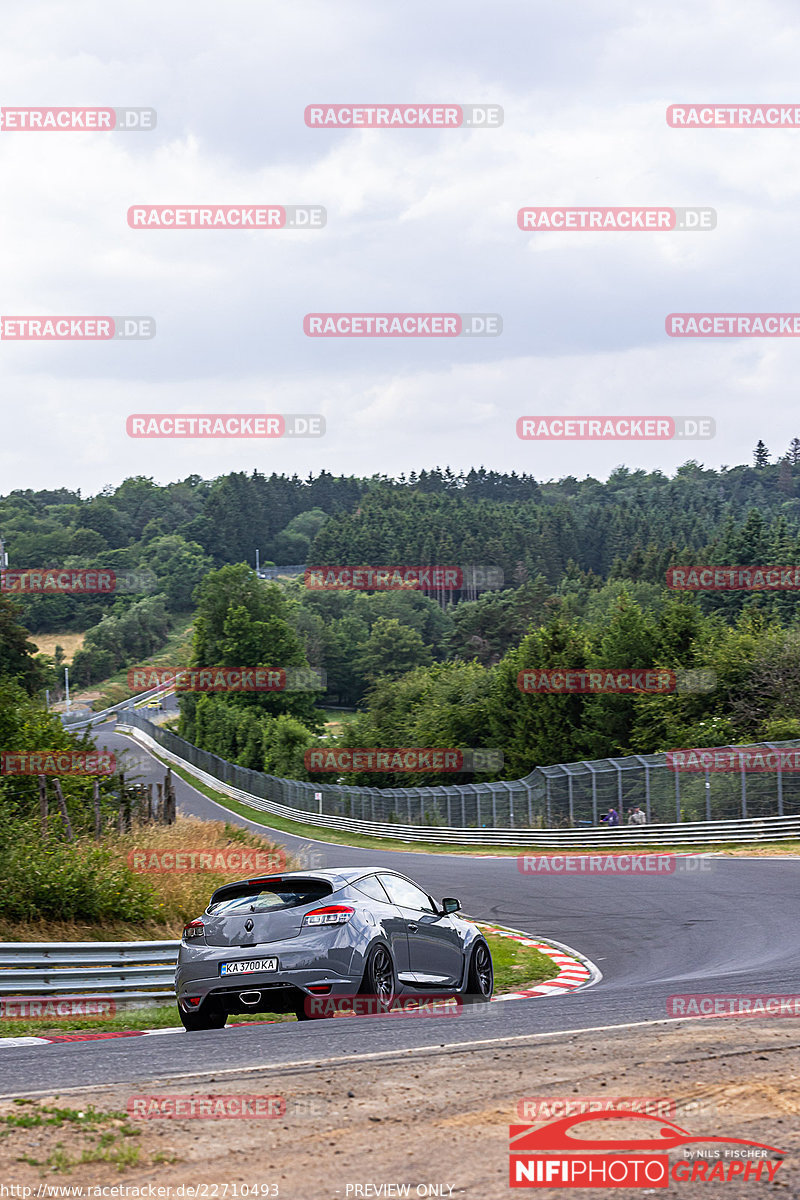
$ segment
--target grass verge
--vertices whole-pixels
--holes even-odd
[[[174,1003],[146,1009],[136,1009],[105,1019],[94,1017],[70,1018],[68,1022],[57,1023],[40,1020],[4,1020],[0,1026],[0,1037],[29,1036],[43,1036],[52,1037],[75,1032],[120,1032],[178,1027],[180,1023]],[[499,995],[533,985],[554,977],[558,972],[550,958],[539,951],[493,933],[483,932],[492,952],[495,972],[495,994]],[[238,1015],[231,1019],[231,1023],[255,1023],[269,1021],[295,1021],[294,1015],[261,1013],[252,1015]]]
[[[175,824],[167,826],[136,822],[129,833],[106,831],[101,844],[84,837],[69,845],[54,842],[52,848],[26,847],[18,874],[6,878],[6,888],[24,893],[32,905],[0,915],[0,940],[24,942],[98,940],[164,940],[179,937],[184,923],[202,913],[214,888],[253,873],[295,868],[297,863],[269,838],[228,821],[206,821],[181,815]],[[200,852],[208,869],[192,868],[192,860],[185,852]],[[47,890],[35,891],[42,884],[38,874],[50,872]],[[58,851],[59,875],[48,861]],[[185,854],[179,866],[176,855]],[[39,857],[30,858],[35,848]]]
[[[134,1139],[141,1137],[141,1130],[132,1125],[126,1113],[120,1111],[100,1112],[90,1105],[84,1111],[26,1099],[14,1099],[11,1110],[0,1115],[0,1141],[20,1142],[22,1152],[21,1134],[25,1136],[24,1151],[17,1155],[16,1161],[52,1173],[69,1172],[81,1166],[91,1164],[109,1164],[122,1173],[128,1169],[176,1160],[171,1155],[155,1154],[146,1163]],[[54,1141],[45,1135],[55,1130],[65,1133],[65,1141]]]

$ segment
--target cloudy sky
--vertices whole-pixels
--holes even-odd
[[[0,490],[68,486],[90,493],[137,473],[165,481],[238,469],[396,473],[438,465],[605,477],[618,463],[670,471],[690,457],[714,466],[749,461],[760,437],[776,457],[800,431],[796,381],[800,339],[672,339],[664,331],[668,312],[800,312],[794,255],[800,183],[800,129],[671,129],[665,111],[673,103],[799,102],[800,14],[792,0],[693,0],[655,6],[651,0],[516,0],[383,3],[321,0],[108,4],[106,0],[30,1],[5,8],[0,55],[3,107],[127,106],[156,108],[159,124],[152,132],[0,132],[1,315],[151,315],[158,331],[151,341],[97,343],[0,340]],[[717,437],[706,442],[522,442],[515,435],[518,416],[533,415],[707,415],[716,419]],[[139,413],[322,413],[329,432],[320,440],[132,440],[125,419]],[[302,332],[306,312],[500,312],[505,326],[501,337],[444,339],[311,339]],[[714,232],[521,233],[516,224],[519,207],[712,205],[719,218]],[[307,104],[424,102],[502,104],[505,123],[494,129],[310,129],[303,122]],[[323,204],[329,219],[322,230],[140,230],[127,227],[131,204]]]

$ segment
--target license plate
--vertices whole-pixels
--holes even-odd
[[[278,970],[278,958],[271,957],[220,963],[219,972],[221,976],[237,975],[268,971],[273,972]]]

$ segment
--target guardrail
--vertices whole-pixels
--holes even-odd
[[[79,993],[109,995],[125,1000],[174,999],[174,973],[180,941],[114,942],[0,943],[0,996],[49,996]]]
[[[552,848],[586,847],[615,850],[652,845],[713,844],[731,842],[744,843],[800,839],[800,816],[755,818],[698,822],[663,823],[640,826],[574,828],[568,829],[517,827],[509,828],[461,827],[380,822],[295,809],[286,804],[274,802],[239,788],[203,770],[165,747],[140,728],[119,724],[118,729],[129,731],[137,742],[169,762],[186,770],[203,783],[251,808],[303,824],[407,842],[494,846],[530,846]]]
[[[93,714],[87,719],[83,719],[76,722],[69,722],[63,719],[70,713],[58,713],[67,731],[83,728],[90,728],[96,724],[103,723],[112,714],[128,709],[132,710],[140,703],[161,694],[171,693],[174,685],[167,682],[145,692],[139,693],[101,711]]]

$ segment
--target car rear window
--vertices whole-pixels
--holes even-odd
[[[244,884],[211,902],[206,910],[209,915],[216,915],[241,911],[265,912],[302,906],[316,901],[331,894],[334,888],[328,883],[321,880],[295,880],[270,884],[248,885]]]

